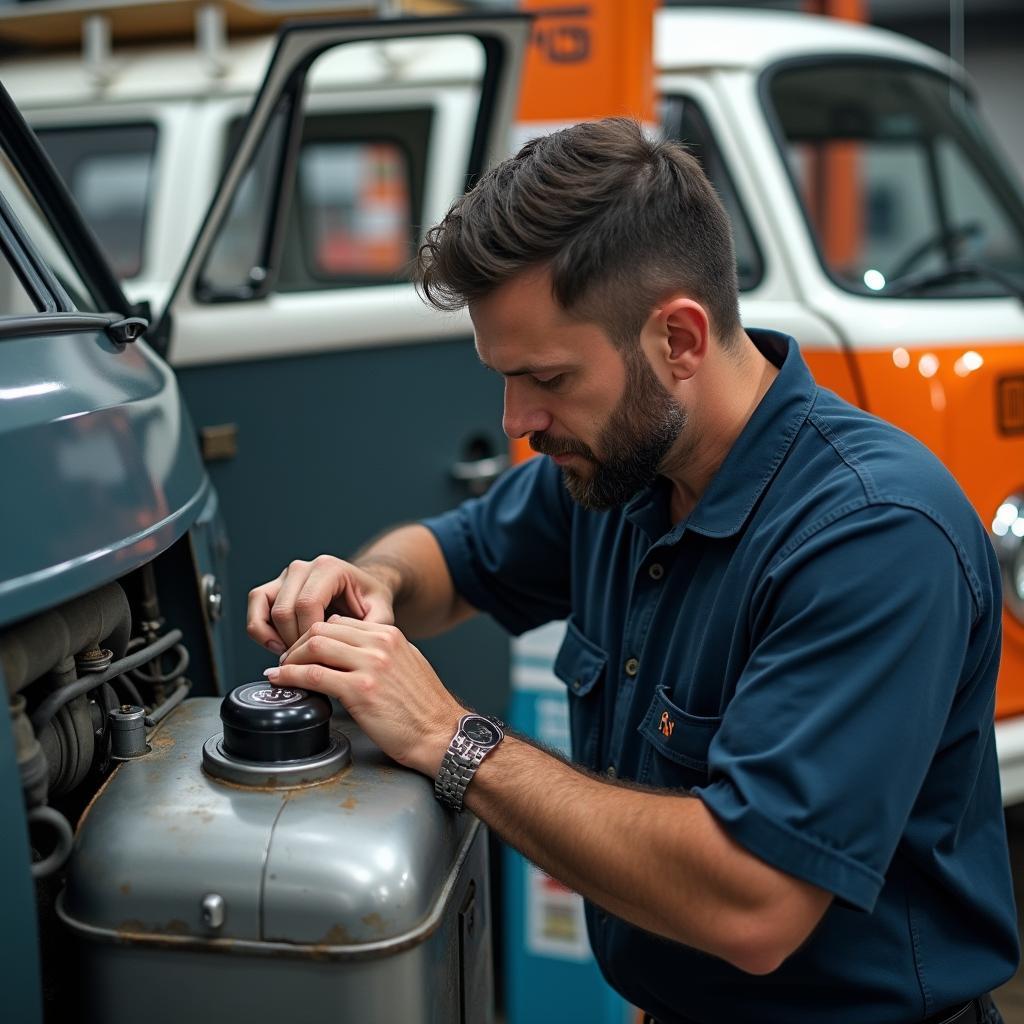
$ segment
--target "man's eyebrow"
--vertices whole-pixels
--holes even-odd
[[[538,365],[527,365],[513,370],[503,371],[491,366],[481,359],[480,360],[481,365],[492,372],[497,373],[504,377],[515,377],[527,375],[536,375],[550,373],[564,372],[571,368],[566,364]]]

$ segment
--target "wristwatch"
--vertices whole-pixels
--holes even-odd
[[[434,785],[435,796],[443,804],[458,812],[462,811],[465,791],[482,761],[501,741],[505,734],[501,723],[498,719],[475,714],[467,714],[460,719],[458,728],[442,760]]]

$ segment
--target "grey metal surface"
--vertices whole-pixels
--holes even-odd
[[[453,817],[434,801],[429,781],[388,761],[350,720],[336,716],[335,726],[352,743],[353,765],[323,783],[281,791],[270,775],[264,788],[242,787],[214,780],[201,769],[202,749],[208,738],[221,732],[216,698],[186,700],[150,738],[152,754],[121,765],[86,813],[79,829],[61,913],[74,929],[101,941],[209,948],[230,938],[233,949],[337,958],[382,954],[426,940],[437,925],[476,824],[470,816]],[[214,935],[204,922],[203,899],[211,891],[224,898],[224,924]]]
[[[204,770],[210,775],[218,779],[244,786],[266,787],[269,783],[278,788],[296,787],[325,781],[351,764],[351,744],[343,734],[334,731],[327,750],[319,756],[298,761],[275,763],[263,763],[241,760],[225,753],[221,737],[213,734],[204,744],[202,753]]]
[[[252,948],[226,940],[195,948],[180,945],[171,937],[161,943],[81,941],[70,969],[79,973],[67,983],[76,985],[78,1019],[89,1024],[137,1024],[143,1006],[146,1024],[234,1024],[435,1024],[486,1024],[493,1019],[493,987],[484,830],[476,831],[435,929],[426,940],[412,945],[393,944],[387,955],[338,960],[313,949],[301,956],[252,956]],[[472,929],[467,928],[460,911],[471,898],[477,913]]]

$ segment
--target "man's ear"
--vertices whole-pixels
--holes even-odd
[[[677,295],[655,309],[649,319],[646,332],[652,340],[655,349],[654,356],[678,380],[687,380],[693,376],[707,354],[709,342],[709,318],[703,307],[695,300]]]

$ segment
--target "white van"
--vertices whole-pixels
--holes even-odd
[[[274,575],[292,557],[350,550],[385,524],[438,511],[488,482],[503,464],[499,384],[479,369],[466,316],[440,316],[422,306],[407,278],[407,263],[426,227],[438,221],[471,176],[506,145],[513,100],[494,90],[516,56],[459,27],[443,38],[356,43],[261,84],[275,45],[271,35],[232,37],[239,4],[217,9],[177,0],[152,31],[136,18],[133,44],[119,44],[118,18],[139,8],[105,6],[113,47],[81,5],[64,15],[22,9],[0,17],[0,38],[86,44],[84,54],[40,52],[0,64],[0,76],[41,138],[135,297],[149,300],[158,318],[156,340],[179,372],[229,524],[235,615],[249,587]],[[997,726],[1005,801],[1024,798],[1024,203],[1020,189],[975,117],[964,72],[939,53],[888,32],[802,14],[685,8],[657,12],[653,49],[665,132],[689,142],[719,190],[734,221],[743,321],[794,334],[820,382],[916,434],[945,460],[990,528],[1005,571],[1005,638]],[[459,692],[479,707],[500,712],[507,698],[507,643],[489,624],[475,622],[427,651]],[[262,669],[262,656],[238,629],[238,678]]]

